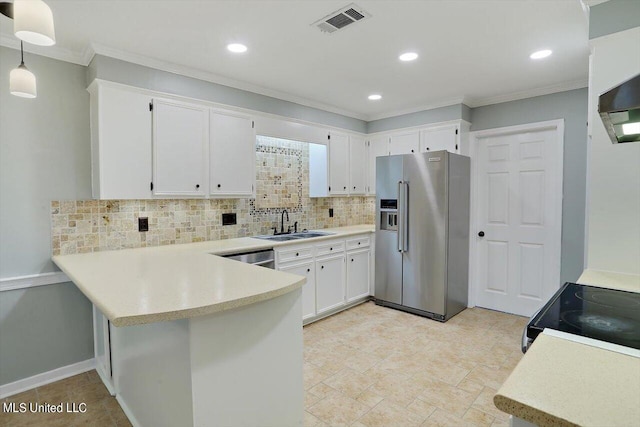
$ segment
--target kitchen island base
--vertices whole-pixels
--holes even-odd
[[[275,298],[214,314],[172,321],[122,327],[111,327],[111,347],[112,369],[116,398],[133,425],[141,427],[152,426],[301,426],[303,422],[303,356],[301,290],[297,290]]]

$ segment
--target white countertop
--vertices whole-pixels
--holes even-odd
[[[624,426],[636,425],[640,419],[640,358],[542,333],[538,337],[494,397],[494,403],[501,410],[517,417],[539,425]],[[640,292],[640,276],[594,270],[585,270],[577,282],[584,284],[628,291]]]
[[[538,425],[623,426],[637,425],[640,418],[640,359],[638,358],[551,336],[541,333],[509,377],[502,386],[494,398],[495,405],[501,410]]]
[[[251,251],[295,244],[310,243],[375,231],[371,224],[321,230],[336,234],[299,241],[275,242],[246,237],[226,240],[70,255],[53,256],[53,260],[67,275],[94,305],[116,326],[126,326],[186,318],[218,312],[273,298],[285,294],[301,287],[305,281],[304,277],[251,265],[216,256],[236,252]]]
[[[590,269],[585,269],[576,283],[587,285],[609,288],[640,293],[640,275],[635,275]]]

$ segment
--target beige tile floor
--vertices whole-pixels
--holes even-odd
[[[39,426],[54,427],[90,426],[101,427],[131,426],[128,420],[114,397],[110,395],[95,370],[78,375],[6,398],[0,402],[0,426],[7,427]],[[20,413],[4,413],[1,405],[6,402],[27,403],[44,403],[57,404],[70,402],[78,404],[82,402],[86,403],[87,410],[84,414]]]
[[[304,327],[304,341],[305,426],[393,426],[506,426],[508,416],[494,407],[492,400],[494,394],[520,359],[520,335],[528,319],[483,309],[468,309],[444,324],[402,312],[377,306],[370,302]],[[86,402],[88,410],[86,414],[7,414],[0,411],[0,426],[12,427],[33,426],[131,426],[117,403],[108,393],[94,370],[10,397],[0,402],[38,402],[43,403]]]
[[[379,307],[370,302],[310,325],[304,328],[304,341],[305,426],[491,426],[507,426],[508,416],[493,406],[493,395],[521,358],[520,341],[526,318],[478,308],[468,309],[443,324],[435,321],[387,308]]]

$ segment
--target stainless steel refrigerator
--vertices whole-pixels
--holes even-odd
[[[376,161],[376,227],[375,250],[375,303],[444,321],[466,308],[468,296],[470,167],[470,161],[468,157],[443,151],[436,152],[378,157]]]

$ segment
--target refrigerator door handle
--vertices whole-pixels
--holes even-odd
[[[401,218],[398,224],[397,237],[397,244],[398,252],[403,252],[404,244],[402,240],[404,236],[404,225],[402,221],[403,197],[403,182],[399,180],[398,185],[398,207],[399,209],[398,214]]]
[[[409,182],[403,182],[403,188],[402,213],[402,217],[401,221],[403,225],[402,226],[402,231],[403,235],[402,240],[402,252],[408,252],[408,246],[409,224],[408,211],[409,189]]]

